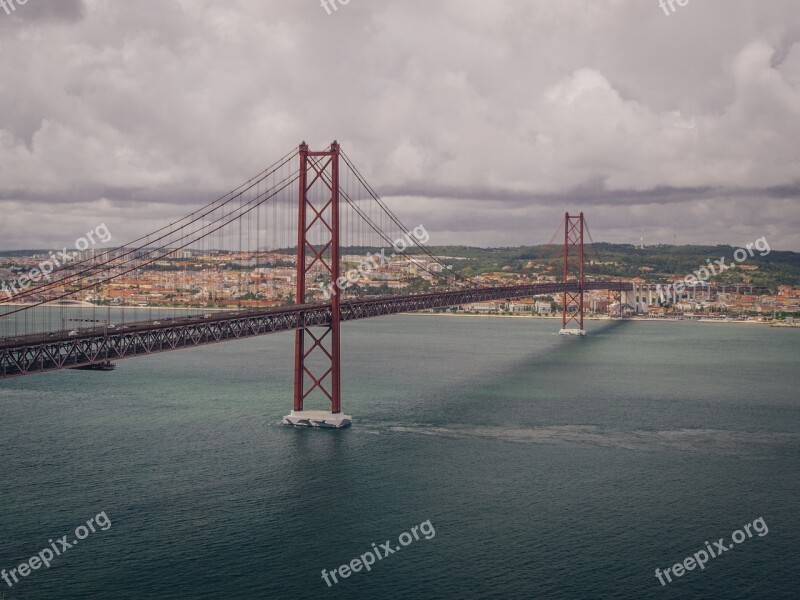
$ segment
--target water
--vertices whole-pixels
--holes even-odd
[[[344,324],[344,402],[356,425],[345,431],[295,430],[277,424],[291,406],[293,336],[284,334],[123,361],[114,373],[62,372],[0,382],[0,446],[4,465],[0,496],[0,568],[12,569],[103,510],[112,522],[10,589],[1,581],[7,599],[416,598],[645,598],[796,598],[800,440],[800,402],[796,393],[800,330],[729,324],[589,322],[587,339],[553,335],[559,324],[552,320],[399,316]],[[761,516],[770,529],[662,587],[654,576],[655,568],[665,569]],[[435,532],[328,588],[321,575],[351,561],[429,519]]]
[[[32,308],[19,312],[23,305],[0,305],[0,340],[25,335],[86,328],[104,327],[110,324],[124,324],[139,321],[168,320],[213,313],[220,314],[221,309],[182,308],[85,306],[63,305],[56,307],[48,305]],[[9,317],[2,318],[6,313],[16,313]]]

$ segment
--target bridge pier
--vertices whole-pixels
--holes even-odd
[[[107,360],[101,362],[93,363],[86,365],[75,367],[74,366],[73,370],[97,371],[107,372],[115,370],[117,366],[112,361]]]
[[[351,417],[340,413],[336,414],[329,411],[317,410],[307,410],[293,411],[282,419],[284,424],[299,427],[338,428],[343,428],[351,425]]]
[[[636,284],[632,284],[630,289],[620,291],[620,318],[624,318],[626,313],[635,314],[639,314],[640,307]],[[626,310],[627,306],[630,310]]]

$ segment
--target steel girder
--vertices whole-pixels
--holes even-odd
[[[28,336],[0,347],[0,378],[28,375],[61,369],[81,367],[99,363],[241,339],[310,327],[328,327],[331,320],[331,304],[320,304],[258,310],[231,315],[166,324],[138,323],[112,333],[94,333],[68,338],[50,338],[46,335]],[[340,305],[341,321],[348,321],[421,310],[428,310],[492,300],[520,298],[577,291],[579,285],[575,282],[464,289],[445,292],[344,301]],[[632,284],[623,282],[585,282],[583,290],[628,290]]]

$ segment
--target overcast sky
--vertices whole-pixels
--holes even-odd
[[[747,243],[766,235],[773,249],[800,250],[800,4],[795,0],[691,0],[668,16],[655,0],[353,0],[330,14],[315,0],[29,0],[8,15],[0,11],[0,248],[62,247],[104,221],[118,243],[150,231],[237,186],[304,140],[320,149],[337,138],[374,187],[409,225],[425,224],[433,244],[454,243],[487,246],[547,243],[565,211],[585,211],[595,240],[637,243],[644,229],[645,243]]]

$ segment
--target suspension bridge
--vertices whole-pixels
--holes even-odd
[[[336,141],[324,151],[311,151],[305,142],[253,178],[201,208],[125,245],[79,257],[11,297],[0,298],[0,378],[18,377],[62,369],[111,370],[118,360],[293,330],[295,336],[293,409],[283,423],[300,426],[346,427],[352,419],[341,411],[341,324],[347,321],[496,300],[508,300],[547,295],[561,295],[561,334],[584,335],[584,293],[595,289],[631,293],[630,282],[585,280],[584,236],[588,231],[583,213],[564,216],[561,281],[493,285],[458,273],[406,226],[373,189]],[[401,260],[410,266],[418,286],[412,294],[366,293]],[[184,308],[165,314],[151,307],[118,314],[106,299],[113,296],[121,306],[136,305],[145,290]],[[394,250],[384,266],[372,272],[376,259],[357,265],[357,257],[373,255],[389,246]],[[215,310],[231,298],[238,298],[235,310]],[[293,254],[288,268],[280,251]],[[283,283],[270,277],[277,271],[284,277]],[[287,295],[278,291],[288,285],[295,289]],[[307,409],[322,402],[325,410]]]

